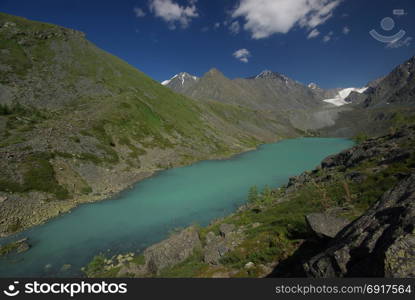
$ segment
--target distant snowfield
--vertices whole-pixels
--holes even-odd
[[[367,87],[363,88],[347,88],[339,91],[336,97],[331,99],[326,99],[322,101],[329,103],[330,103],[336,106],[341,106],[349,103],[344,100],[353,92],[356,92],[361,93],[365,92],[367,89]]]

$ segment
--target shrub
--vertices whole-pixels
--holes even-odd
[[[248,196],[248,201],[249,203],[253,203],[257,201],[259,199],[259,195],[257,186],[253,186],[249,189]]]
[[[87,195],[91,193],[93,192],[91,191],[93,191],[91,187],[87,186],[88,187],[84,187],[81,189],[81,193],[85,195]]]
[[[353,139],[357,144],[363,143],[365,141],[369,138],[367,134],[363,133],[360,133],[356,135]]]

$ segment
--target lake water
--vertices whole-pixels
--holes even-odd
[[[351,140],[332,138],[300,138],[264,145],[257,150],[245,153],[226,160],[200,162],[190,166],[163,171],[152,177],[138,183],[131,189],[125,191],[112,199],[91,204],[82,205],[71,212],[12,237],[0,240],[0,244],[23,237],[28,237],[32,248],[27,252],[0,259],[0,276],[5,277],[58,276],[81,276],[80,268],[90,261],[93,256],[102,253],[112,255],[118,252],[139,251],[150,245],[163,239],[175,228],[187,226],[194,223],[206,226],[212,220],[226,215],[234,211],[247,200],[247,192],[251,186],[256,185],[261,188],[265,185],[277,187],[287,183],[289,177],[314,168],[328,155],[337,153],[354,145]],[[63,264],[73,265],[69,270],[61,271]]]

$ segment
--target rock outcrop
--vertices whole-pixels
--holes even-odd
[[[30,249],[30,245],[27,238],[22,238],[22,239],[15,241],[5,245],[0,245],[0,257],[3,256],[5,256],[11,254],[21,253],[26,251]]]
[[[235,225],[223,223],[221,224],[219,230],[221,235],[217,235],[211,231],[207,234],[206,239],[206,245],[204,248],[204,262],[208,263],[212,265],[217,265],[222,257],[227,253],[231,251],[243,241],[243,227],[236,228]]]
[[[350,223],[348,220],[334,216],[330,214],[326,213],[314,213],[306,216],[306,222],[310,229],[320,238],[334,238],[344,227]]]
[[[185,229],[179,233],[173,235],[169,238],[144,250],[144,255],[146,263],[146,267],[149,272],[156,274],[158,274],[161,269],[178,264],[193,254],[195,249],[201,248],[201,242],[196,228],[192,226]]]
[[[380,200],[362,216],[348,226],[338,234],[325,251],[317,255],[303,265],[309,276],[320,277],[415,277],[415,172],[407,178],[402,180],[393,188],[385,193]]]

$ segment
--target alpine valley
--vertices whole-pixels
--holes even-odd
[[[354,140],[356,146],[327,158],[315,169],[290,178],[283,186],[273,186],[258,190],[253,184],[244,204],[231,214],[213,221],[207,226],[191,226],[177,232],[142,251],[95,256],[83,269],[83,275],[93,277],[222,277],[308,276],[321,277],[374,276],[415,277],[415,126],[415,57],[410,58],[381,78],[360,87],[325,90],[313,83],[305,85],[277,72],[266,71],[249,78],[228,79],[218,69],[212,69],[199,78],[184,72],[160,83],[118,58],[98,48],[79,31],[0,13],[0,233],[3,238],[21,237],[5,243],[0,242],[0,256],[8,257],[32,250],[30,239],[25,239],[25,230],[57,217],[61,218],[81,204],[107,199],[162,170],[188,166],[203,160],[223,160],[266,144],[296,138],[345,138]]]

